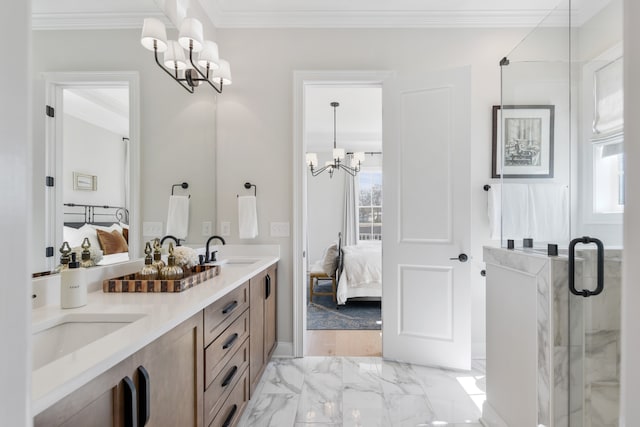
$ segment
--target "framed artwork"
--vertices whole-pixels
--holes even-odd
[[[502,106],[493,106],[492,115],[493,121],[492,144],[492,178],[499,178],[503,176],[507,178],[552,178],[554,162],[554,105],[504,105]]]
[[[97,176],[75,172],[73,172],[73,186],[74,190],[87,191],[97,191]]]

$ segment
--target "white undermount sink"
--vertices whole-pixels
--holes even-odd
[[[249,265],[259,261],[259,259],[255,258],[233,257],[231,258],[227,258],[219,261],[219,265],[223,268],[230,267],[245,267]]]
[[[35,370],[47,364],[79,349],[145,316],[145,314],[133,313],[69,313],[50,320],[33,325],[32,345],[33,351],[33,365],[31,369]]]

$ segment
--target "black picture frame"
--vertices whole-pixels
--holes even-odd
[[[555,105],[494,105],[492,109],[492,178],[554,178],[554,125]],[[504,144],[500,143],[503,131],[505,135]],[[500,148],[504,147],[502,154]]]

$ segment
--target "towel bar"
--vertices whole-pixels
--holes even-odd
[[[183,182],[181,183],[172,185],[171,193],[172,197],[174,195],[174,191],[175,187],[181,187],[182,189],[186,189],[190,186],[189,185],[187,182]],[[189,197],[190,199],[190,195],[189,193]]]

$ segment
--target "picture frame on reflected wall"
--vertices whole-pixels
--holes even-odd
[[[73,172],[73,189],[80,191],[97,191],[97,176],[93,175],[76,172]]]
[[[493,126],[492,137],[492,178],[554,178],[554,123],[555,105],[494,105],[492,111]]]

